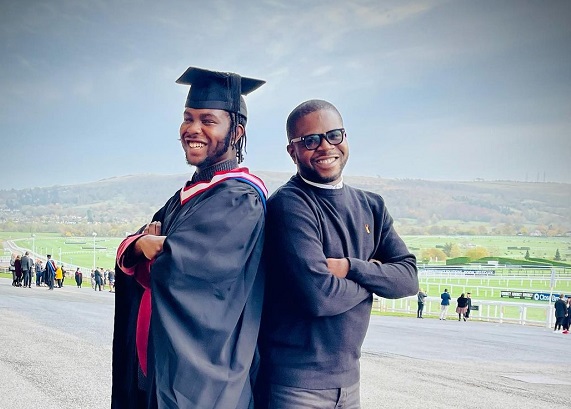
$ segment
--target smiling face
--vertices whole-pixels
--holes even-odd
[[[183,121],[180,127],[180,138],[182,146],[185,152],[187,163],[200,169],[224,161],[231,159],[236,157],[236,151],[232,145],[236,141],[243,135],[244,129],[242,125],[238,125],[236,129],[236,136],[235,141],[232,141],[232,134],[230,131],[230,117],[227,111],[214,109],[203,109],[185,108]]]
[[[343,169],[348,159],[349,151],[346,136],[340,145],[332,145],[323,137],[319,146],[314,150],[307,150],[303,142],[291,143],[287,146],[287,150],[290,156],[296,165],[299,173],[304,178],[313,182],[325,184],[335,184],[339,182],[342,176]],[[323,134],[331,130],[336,129],[343,128],[342,120],[338,113],[330,109],[324,109],[312,112],[298,119],[295,125],[295,132],[290,139],[292,139],[313,134]]]

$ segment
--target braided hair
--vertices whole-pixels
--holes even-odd
[[[246,134],[246,117],[237,113],[229,112],[230,118],[231,139],[230,143],[232,147],[236,150],[236,154],[237,162],[240,163],[244,160],[244,156],[246,152],[246,143],[247,139]],[[236,139],[237,129],[238,125],[242,125],[244,129],[244,132],[241,138],[237,142]]]

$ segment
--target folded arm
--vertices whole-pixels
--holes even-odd
[[[381,222],[380,237],[376,250],[372,258],[368,260],[362,260],[355,258],[347,258],[349,266],[346,278],[356,282],[381,297],[392,299],[417,294],[419,289],[416,262],[416,258],[407,248],[404,242],[394,229],[392,218],[385,209]]]
[[[318,217],[305,203],[290,203],[302,200],[292,195],[277,202],[273,206],[268,208],[268,240],[275,258],[278,258],[283,265],[280,269],[282,273],[282,277],[295,292],[292,296],[296,301],[298,307],[304,309],[312,316],[333,316],[349,310],[371,296],[371,292],[355,281],[342,278],[343,270],[348,263],[342,260],[327,259],[324,253]]]

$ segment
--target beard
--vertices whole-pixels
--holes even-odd
[[[317,183],[324,184],[328,184],[333,182],[341,178],[343,170],[347,161],[345,157],[344,160],[340,164],[338,169],[335,173],[331,174],[323,175],[314,169],[310,167],[306,166],[302,163],[298,161],[298,171],[301,176],[310,181]]]
[[[187,158],[187,164],[193,166],[197,168],[205,168],[219,162],[219,159],[226,154],[231,145],[232,137],[232,132],[229,130],[224,140],[218,142],[215,148],[213,153],[209,154],[201,163],[194,165],[190,163]]]

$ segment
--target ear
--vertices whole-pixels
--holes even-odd
[[[244,134],[245,133],[245,129],[243,125],[239,124],[237,124],[235,129],[234,142],[235,143],[237,143]]]
[[[291,143],[286,146],[286,149],[293,162],[297,165],[297,158],[294,146]]]

